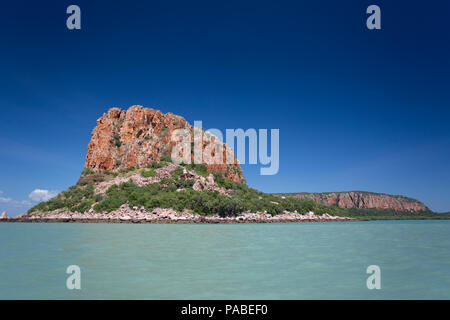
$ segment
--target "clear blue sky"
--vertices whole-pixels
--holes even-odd
[[[76,182],[82,169],[91,132],[98,117],[111,106],[126,107],[139,104],[184,116],[188,121],[201,120],[206,128],[280,128],[280,172],[273,176],[259,176],[259,166],[243,166],[248,185],[266,192],[328,191],[361,190],[407,195],[421,200],[433,210],[450,211],[450,32],[449,1],[210,1],[18,1],[3,3],[0,9],[0,109],[0,208],[15,216],[37,202],[28,197],[34,189],[62,191]],[[82,30],[69,32],[66,27],[66,7],[71,4],[80,5],[82,13]],[[382,30],[370,31],[365,26],[367,5],[379,4],[382,14]]]

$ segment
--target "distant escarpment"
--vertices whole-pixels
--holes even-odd
[[[184,129],[194,137],[193,128],[183,117],[170,113],[164,114],[160,111],[140,106],[133,106],[126,110],[118,108],[112,108],[97,120],[97,125],[93,130],[86,157],[85,168],[93,170],[94,172],[109,171],[115,172],[132,167],[143,167],[163,158],[171,156],[172,150],[179,142],[172,138],[172,133],[178,129]],[[202,139],[203,162],[207,167],[208,172],[219,171],[223,173],[224,177],[233,181],[246,183],[240,165],[234,156],[233,150],[229,149],[226,145],[213,137],[212,139]],[[223,150],[223,161],[218,163],[210,160],[215,156],[214,150]],[[210,145],[211,144],[222,144],[220,149]],[[233,159],[233,163],[228,164],[225,159]]]
[[[299,193],[277,194],[281,196],[293,196],[298,199],[303,200],[312,200],[318,203],[330,206],[337,206],[341,208],[371,209],[392,210],[404,212],[414,212],[431,211],[423,203],[417,200],[403,196],[359,191],[351,191],[347,192],[310,193]]]

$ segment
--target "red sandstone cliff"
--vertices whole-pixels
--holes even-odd
[[[429,210],[424,204],[417,200],[401,196],[397,196],[375,193],[355,191],[349,192],[314,193],[308,193],[290,194],[299,199],[310,200],[327,205],[336,205],[342,208],[354,208],[367,209],[371,208],[380,209],[389,209],[406,212],[429,211]]]
[[[159,161],[162,156],[171,156],[172,147],[176,146],[176,142],[171,141],[171,135],[175,129],[186,129],[193,133],[193,127],[182,117],[170,113],[164,114],[158,110],[151,109],[140,106],[133,106],[126,110],[118,108],[112,108],[97,120],[97,125],[93,130],[86,157],[85,168],[89,168],[95,171],[100,171],[104,170],[113,171],[134,166],[143,166],[155,161]],[[223,172],[225,177],[237,182],[245,182],[240,165],[234,157],[233,151],[223,144],[223,163],[215,164],[207,164],[208,171],[217,170]],[[208,147],[213,150],[208,144],[217,142],[204,140],[202,146],[203,150]],[[226,164],[226,154],[234,160],[234,164]],[[212,151],[212,157],[214,157],[214,151]]]

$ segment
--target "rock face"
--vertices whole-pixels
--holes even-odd
[[[158,110],[151,109],[140,106],[133,106],[126,110],[118,108],[112,108],[97,120],[97,125],[93,130],[86,158],[85,167],[97,172],[106,170],[114,171],[135,166],[144,166],[155,161],[159,161],[164,156],[171,156],[172,150],[180,142],[172,140],[172,133],[177,129],[186,129],[193,138],[194,128],[182,117],[170,113],[164,114]],[[216,170],[223,172],[225,177],[237,182],[246,183],[240,166],[234,155],[233,151],[217,140],[213,139],[203,139],[201,143],[203,154],[203,161],[207,166],[209,172]],[[209,160],[214,157],[215,150],[223,150],[223,162],[213,163]],[[226,158],[233,159],[231,164],[226,163]],[[219,144],[222,149],[216,149]]]
[[[299,199],[306,200],[312,200],[318,203],[321,203],[325,205],[336,205],[341,208],[355,208],[366,209],[370,208],[381,209],[390,209],[398,211],[410,212],[429,211],[429,210],[424,204],[417,200],[401,196],[397,196],[366,192],[353,191],[349,192],[316,193],[306,193],[290,194]]]
[[[2,212],[1,216],[0,214],[0,219],[8,219],[9,217],[6,212]]]

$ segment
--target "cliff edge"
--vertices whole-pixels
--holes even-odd
[[[318,203],[330,206],[337,206],[340,208],[374,209],[392,210],[406,212],[414,212],[431,211],[423,203],[415,199],[402,196],[360,191],[351,191],[347,192],[310,193],[299,193],[279,194],[277,195],[285,196],[289,195],[301,200],[312,200]]]
[[[86,157],[85,168],[95,172],[108,171],[116,172],[131,167],[142,167],[161,160],[161,158],[171,156],[172,148],[176,146],[177,142],[172,141],[172,133],[177,129],[185,129],[189,132],[193,132],[193,127],[182,117],[170,113],[164,114],[160,111],[136,105],[126,110],[118,108],[112,108],[97,120],[97,124],[92,133]],[[209,172],[216,171],[222,172],[226,178],[236,182],[245,183],[245,180],[240,165],[234,156],[233,150],[229,149],[223,142],[223,163],[208,162],[208,154],[204,150],[216,150],[208,143],[222,143],[217,140],[211,140],[204,139],[202,147],[203,153],[203,159]],[[234,158],[233,164],[226,164],[226,156]]]

